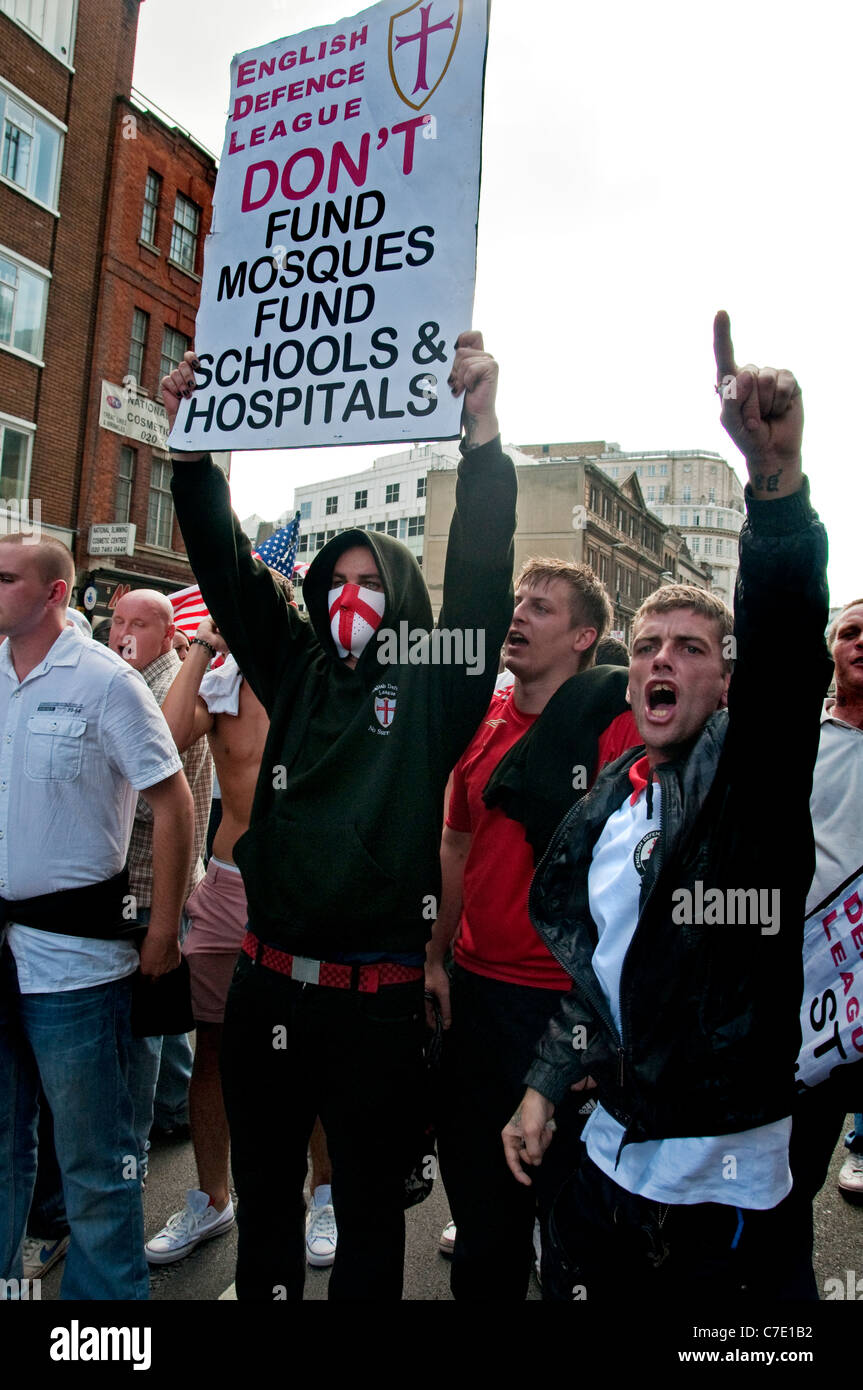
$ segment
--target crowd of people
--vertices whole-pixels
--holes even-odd
[[[174,452],[173,496],[188,556],[210,613],[191,642],[175,629],[170,602],[154,589],[128,592],[100,634],[67,605],[76,579],[71,553],[55,538],[0,538],[0,932],[0,1273],[7,1291],[64,1257],[62,1299],[147,1299],[149,1265],[171,1264],[238,1223],[237,1299],[301,1300],[306,1263],[331,1267],[330,1299],[401,1299],[406,1209],[436,1148],[453,1219],[441,1236],[456,1301],[523,1301],[535,1258],[545,1300],[610,1302],[625,1279],[630,1298],[815,1299],[812,1211],[847,1114],[862,1106],[863,1063],[848,1055],[814,1086],[797,1081],[806,921],[859,872],[863,765],[863,598],[846,605],[828,628],[826,540],[801,469],[802,397],[790,371],[737,366],[725,313],[713,325],[722,422],[749,471],[735,613],[704,589],[665,583],[635,613],[630,651],[609,636],[613,610],[596,574],[575,560],[532,558],[513,581],[516,479],[496,422],[497,365],[476,332],[458,338],[448,385],[463,398],[463,435],[438,628],[481,635],[506,675],[456,661],[381,660],[380,637],[405,622],[434,642],[430,597],[414,555],[386,533],[344,530],[314,556],[298,610],[291,584],[256,558],[231,508],[227,480],[207,454]],[[153,1127],[191,1135],[199,1185],[148,1239],[140,1204]],[[863,1116],[857,1114],[839,1184],[850,1197],[863,1193]],[[161,384],[169,420],[196,386],[192,352]],[[776,690],[773,635],[794,625],[793,674]],[[748,907],[712,920],[690,906],[710,896]]]

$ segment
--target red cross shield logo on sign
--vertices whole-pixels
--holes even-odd
[[[392,82],[400,98],[414,110],[420,110],[430,98],[443,79],[454,53],[461,26],[464,0],[418,0],[414,4],[394,15],[390,20],[388,61]]]

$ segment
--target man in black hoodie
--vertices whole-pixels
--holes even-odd
[[[383,533],[346,530],[317,553],[303,585],[309,623],[288,606],[230,511],[226,480],[205,454],[176,454],[173,491],[188,554],[209,609],[271,721],[248,832],[234,846],[249,902],[249,929],[226,1010],[222,1068],[239,1208],[238,1299],[301,1299],[304,1275],[302,1194],[308,1137],[319,1113],[329,1139],[339,1240],[329,1297],[343,1299],[400,1299],[403,1279],[404,1187],[419,1130],[423,1071],[423,957],[440,890],[438,852],[445,780],[486,711],[496,669],[441,659],[460,650],[498,652],[511,620],[515,473],[501,450],[495,410],[497,367],[475,332],[459,337],[449,384],[455,395],[465,392],[462,447],[439,626],[464,640],[445,645],[432,636],[432,611],[420,568],[407,548]],[[194,388],[193,353],[161,384],[169,419]],[[405,631],[411,635],[396,664],[379,660],[406,642],[369,640]]]

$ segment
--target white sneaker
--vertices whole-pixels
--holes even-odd
[[[159,1265],[168,1264],[184,1258],[200,1243],[213,1237],[227,1232],[234,1223],[234,1208],[230,1197],[224,1210],[220,1212],[211,1204],[207,1193],[193,1189],[188,1191],[184,1210],[173,1214],[161,1231],[145,1244],[145,1255],[148,1263]]]
[[[314,1193],[306,1215],[306,1233],[305,1238],[306,1258],[309,1265],[316,1268],[329,1267],[334,1263],[337,1243],[337,1229],[333,1205],[326,1202],[317,1204]]]
[[[46,1273],[61,1259],[65,1256],[70,1240],[69,1235],[55,1240],[46,1240],[36,1237],[25,1237],[22,1247],[23,1278],[32,1279],[40,1277]]]
[[[863,1196],[863,1153],[850,1152],[840,1171],[837,1185],[841,1191],[851,1194]]]
[[[439,1239],[439,1249],[442,1254],[448,1257],[452,1257],[455,1243],[457,1230],[455,1221],[450,1220],[444,1228]]]

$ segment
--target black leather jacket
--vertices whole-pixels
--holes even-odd
[[[800,1043],[801,955],[805,898],[815,865],[809,801],[822,701],[833,670],[823,637],[827,621],[826,535],[810,504],[806,479],[801,492],[766,504],[747,495],[748,520],[742,531],[735,611],[737,659],[727,709],[713,714],[682,760],[661,765],[661,834],[642,881],[638,923],[623,964],[620,989],[622,1030],[619,1036],[590,960],[599,937],[589,910],[587,879],[592,850],[607,820],[632,792],[627,770],[644,752],[634,748],[603,771],[591,792],[563,819],[534,877],[528,905],[535,927],[554,956],[573,978],[573,987],[542,1039],[525,1082],[557,1104],[570,1084],[590,1074],[599,1084],[598,1099],[626,1129],[626,1141],[740,1132],[789,1115],[794,1093],[794,1066]],[[679,887],[695,892],[698,881],[708,889],[780,889],[779,928],[774,932],[752,925],[679,925],[672,919]]]

